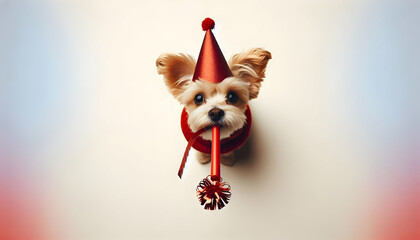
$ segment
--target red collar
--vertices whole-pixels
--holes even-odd
[[[229,138],[221,140],[221,146],[220,153],[223,154],[231,152],[237,149],[244,144],[250,133],[252,120],[251,113],[249,106],[247,104],[247,108],[245,112],[246,118],[246,122],[242,128],[234,132]],[[211,140],[206,140],[199,136],[195,141],[192,146],[195,149],[203,153],[210,154],[211,152]],[[194,134],[190,128],[188,124],[188,114],[184,108],[181,115],[181,126],[184,136],[188,142]]]

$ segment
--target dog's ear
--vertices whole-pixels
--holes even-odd
[[[265,77],[265,72],[268,61],[271,59],[271,53],[261,48],[256,48],[237,54],[232,57],[229,62],[229,66],[232,72],[233,76],[244,80],[250,83],[249,92],[249,98],[250,100],[257,97],[264,77]]]
[[[164,80],[171,94],[176,98],[185,90],[187,85],[192,81],[192,77],[195,67],[196,63],[195,59],[191,56],[186,54],[162,54],[156,61],[156,65],[158,73],[164,75]]]

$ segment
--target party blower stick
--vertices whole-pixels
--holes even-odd
[[[231,189],[230,185],[225,182],[223,182],[220,176],[220,126],[215,126],[211,127],[212,133],[211,158],[211,175],[210,175],[202,180],[197,187],[197,196],[201,204],[205,209],[209,210],[222,209],[229,202],[231,195],[230,189]],[[210,127],[206,127],[196,132],[189,142],[186,149],[178,172],[178,176],[182,179],[183,172],[190,149],[197,137],[210,128]]]
[[[230,189],[230,185],[225,182],[223,182],[220,176],[220,126],[212,126],[212,139],[211,162],[211,175],[205,178],[201,181],[197,187],[197,196],[201,204],[207,210],[215,210],[216,208],[221,209],[229,202],[231,195]]]

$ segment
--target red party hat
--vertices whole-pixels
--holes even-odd
[[[215,25],[214,21],[210,18],[206,18],[202,23],[202,27],[203,31],[206,31],[205,35],[195,69],[193,77],[193,81],[199,79],[215,83],[218,83],[222,81],[226,78],[232,76],[230,69],[217,42],[213,34],[211,29],[213,29]]]

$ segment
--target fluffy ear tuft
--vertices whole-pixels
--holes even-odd
[[[249,93],[249,99],[257,98],[264,76],[265,78],[265,72],[268,61],[271,59],[271,53],[261,48],[255,48],[238,54],[237,54],[232,57],[229,62],[229,66],[231,70],[234,77],[237,77],[249,82],[250,82]]]
[[[196,63],[195,59],[191,56],[187,54],[161,54],[156,61],[156,65],[158,73],[164,75],[164,80],[171,94],[176,98],[185,90],[185,86],[191,82],[195,67]]]

